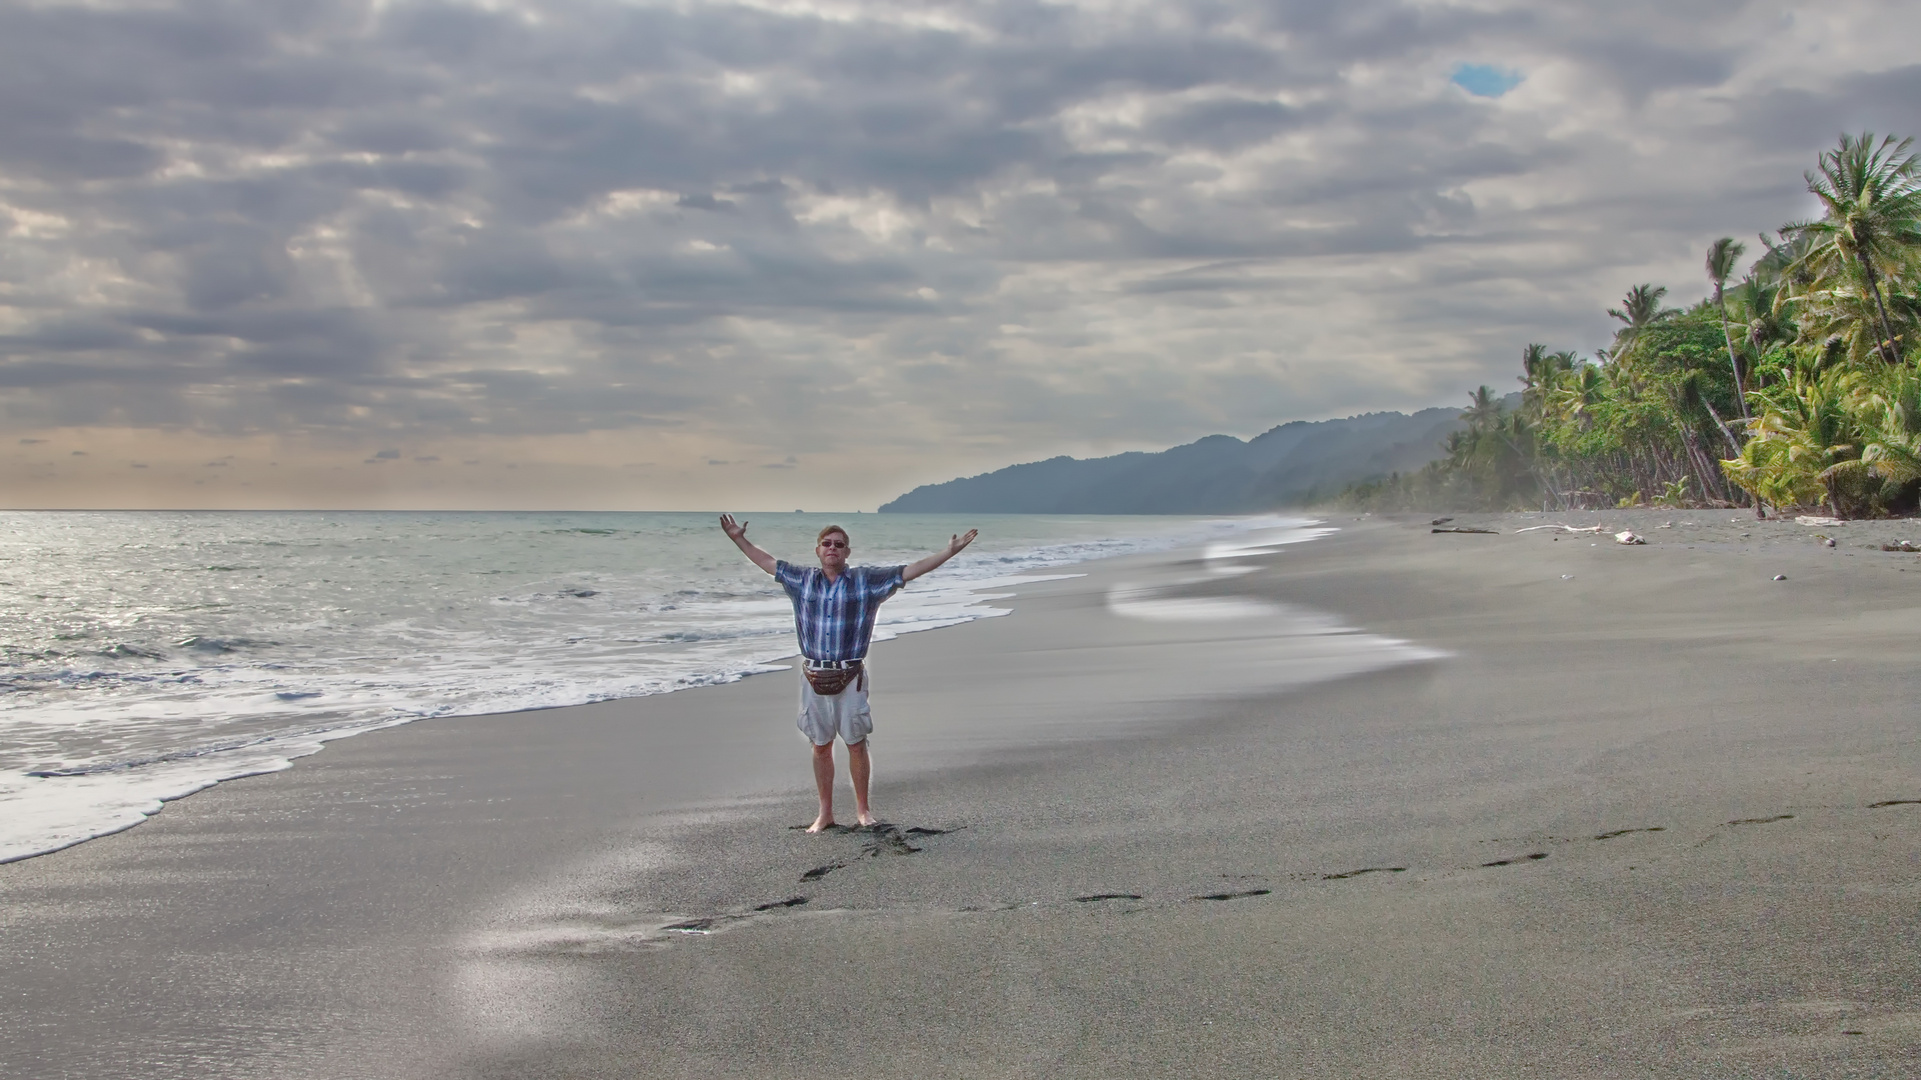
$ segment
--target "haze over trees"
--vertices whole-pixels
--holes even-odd
[[[1710,295],[1688,308],[1665,307],[1666,286],[1637,284],[1608,313],[1621,323],[1610,346],[1587,358],[1532,343],[1523,350],[1520,401],[1511,409],[1487,386],[1475,391],[1441,458],[1422,469],[1351,487],[1339,501],[1358,508],[1568,509],[1645,504],[1821,508],[1844,517],[1913,513],[1921,494],[1921,165],[1910,139],[1845,135],[1804,176],[1823,213],[1760,236],[1760,256],[1736,282],[1733,278],[1747,246],[1730,237],[1714,241],[1703,262]]]

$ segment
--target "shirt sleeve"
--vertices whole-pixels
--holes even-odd
[[[903,566],[879,567],[870,570],[867,580],[869,596],[876,602],[886,599],[905,586],[904,572],[907,567]]]
[[[777,560],[774,576],[777,581],[790,596],[798,596],[803,588],[804,580],[804,570],[784,560]]]

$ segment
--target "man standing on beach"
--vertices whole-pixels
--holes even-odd
[[[746,524],[725,513],[718,519],[724,532],[750,561],[776,578],[792,600],[803,659],[798,726],[813,744],[813,768],[819,799],[819,814],[807,831],[817,833],[835,824],[833,809],[834,764],[832,750],[837,735],[846,745],[860,826],[876,824],[867,800],[871,763],[867,742],[872,729],[865,662],[879,604],[912,580],[942,565],[974,541],[979,530],[952,536],[946,548],[906,566],[849,568],[850,544],[847,532],[836,524],[820,530],[815,551],[819,568],[805,568],[777,559],[745,538]]]

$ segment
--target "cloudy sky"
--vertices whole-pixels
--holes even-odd
[[[1357,0],[931,0],[491,0],[425,3],[408,0],[12,0],[0,16],[0,505],[866,509],[916,485],[1048,456],[1162,448],[1218,431],[1247,438],[1284,421],[1458,403],[1479,382],[1509,389],[1527,341],[1588,350],[1607,341],[1606,306],[1637,281],[1665,282],[1682,301],[1703,294],[1702,249],[1719,234],[1746,238],[1810,211],[1800,175],[1843,129],[1921,134],[1921,5],[1831,0],[1819,4]]]

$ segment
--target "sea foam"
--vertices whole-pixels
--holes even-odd
[[[767,670],[794,651],[791,606],[768,577],[744,561],[705,514],[7,512],[0,538],[0,862],[32,856],[130,827],[174,800],[224,780],[283,769],[334,739],[423,718],[540,709],[716,685]],[[808,559],[815,532],[830,519],[854,532],[857,562],[886,566],[920,557],[969,525],[982,527],[982,540],[938,572],[916,581],[882,609],[878,638],[1004,614],[993,602],[1035,572],[1102,557],[1214,544],[1224,551],[1300,522],[1287,518],[1249,519],[777,514],[750,527],[766,549]]]

